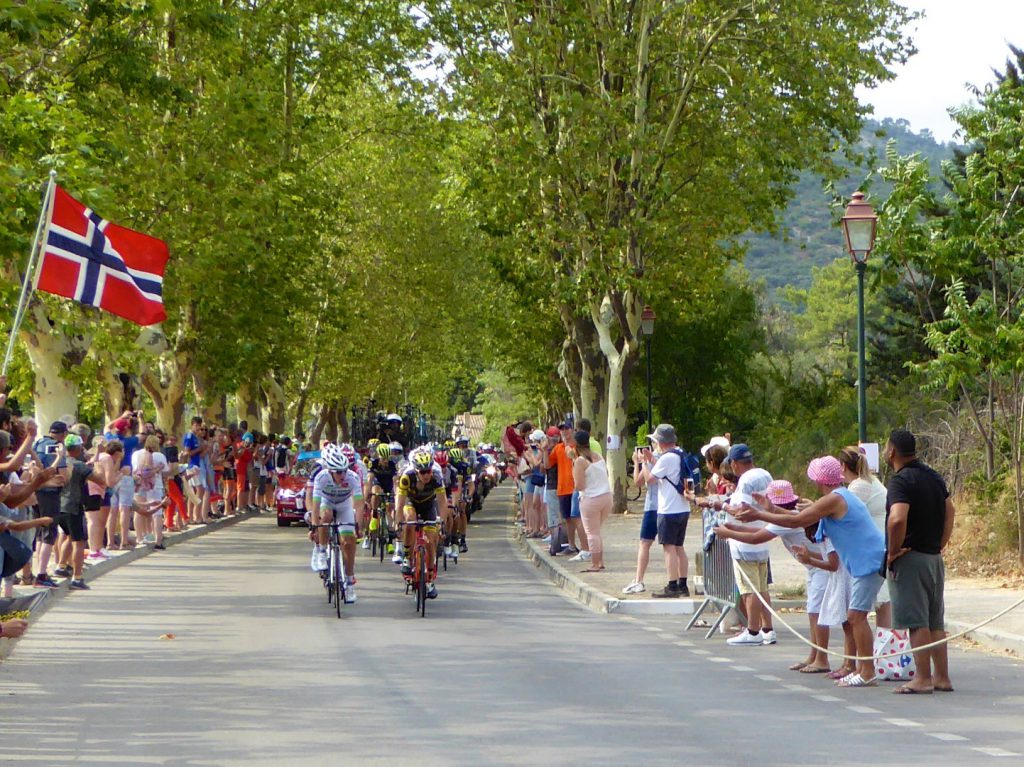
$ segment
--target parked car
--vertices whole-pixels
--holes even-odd
[[[311,451],[298,454],[292,473],[280,475],[275,496],[275,504],[277,515],[277,523],[279,527],[289,527],[293,522],[304,523],[306,489],[308,477],[320,455],[319,451]]]

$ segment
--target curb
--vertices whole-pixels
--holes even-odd
[[[971,640],[988,649],[996,651],[1001,654],[1008,654],[1024,658],[1024,637],[985,627],[967,633],[964,638]],[[958,633],[969,628],[972,624],[946,618],[945,623],[945,630],[950,633]]]
[[[195,526],[183,532],[164,534],[164,545],[168,548],[234,525],[251,518],[262,516],[260,511],[242,513],[231,517],[222,517],[204,526]],[[87,571],[90,582],[107,573],[153,553],[152,545],[148,544],[90,566]],[[68,595],[70,578],[55,588],[47,589],[19,599],[36,599],[30,610],[30,621],[42,615]],[[10,657],[21,637],[13,638],[0,638],[0,661]]]

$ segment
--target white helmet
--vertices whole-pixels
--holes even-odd
[[[397,442],[391,442],[389,445],[391,451],[394,452],[396,451],[404,453],[404,448],[401,443]]]
[[[321,451],[321,463],[327,470],[344,472],[350,467],[350,461],[340,448],[332,443],[328,443]]]
[[[544,431],[540,429],[535,429],[529,436],[529,442],[540,443],[545,439],[545,435]]]

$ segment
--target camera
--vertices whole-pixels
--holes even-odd
[[[58,453],[59,446],[57,443],[45,445],[44,453],[52,455]]]

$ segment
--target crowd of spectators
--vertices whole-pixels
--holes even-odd
[[[268,510],[272,505],[278,473],[288,472],[295,458],[291,439],[249,430],[247,422],[218,427],[193,417],[190,430],[179,438],[146,420],[142,411],[127,410],[97,431],[70,418],[54,421],[43,435],[34,420],[14,415],[0,392],[0,565],[3,569],[3,597],[13,597],[16,585],[48,590],[67,580],[72,590],[88,590],[85,568],[110,558],[113,552],[145,547],[163,551],[165,531],[175,532],[247,510]],[[0,636],[16,636],[25,630],[25,621],[13,620],[0,624]]]
[[[716,538],[728,543],[738,602],[746,626],[726,641],[731,645],[764,646],[778,642],[771,607],[770,541],[778,537],[792,556],[806,568],[807,615],[811,642],[827,650],[831,631],[842,629],[846,655],[866,658],[856,663],[846,659],[834,669],[825,651],[811,647],[806,658],[789,667],[798,673],[827,675],[842,687],[876,686],[873,643],[876,630],[907,629],[914,654],[916,673],[895,691],[903,695],[952,690],[945,643],[923,650],[919,649],[944,638],[942,553],[951,536],[955,511],[943,479],[917,457],[916,438],[904,429],[893,430],[882,456],[890,469],[888,486],[882,484],[857,445],[811,460],[805,473],[817,491],[816,499],[799,498],[789,480],[777,479],[757,464],[752,449],[744,444],[731,444],[730,434],[715,437],[700,449],[707,480],[700,489],[688,483],[687,454],[679,449],[676,431],[670,424],[661,424],[633,454],[633,482],[645,492],[635,574],[622,593],[641,594],[654,542],[662,545],[668,582],[650,595],[656,598],[690,597],[686,537],[690,513],[695,506],[709,516],[709,547]],[[546,542],[549,554],[585,564],[584,573],[605,570],[602,528],[612,509],[613,494],[600,444],[591,435],[591,424],[583,418],[574,425],[565,422],[540,430],[527,420],[507,427],[502,443],[519,484],[519,523],[525,536]],[[874,630],[868,621],[874,612]]]

